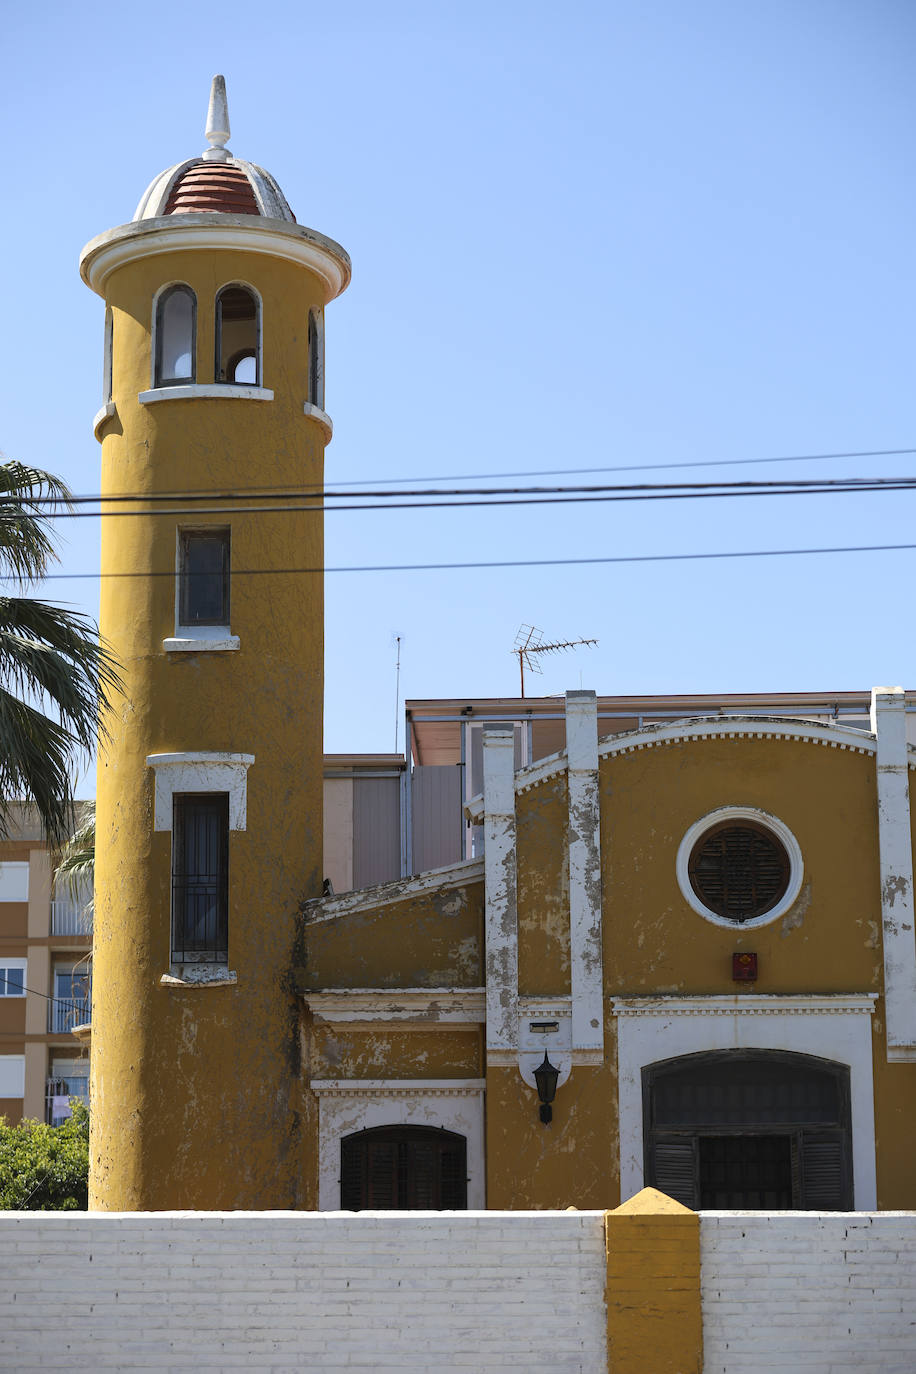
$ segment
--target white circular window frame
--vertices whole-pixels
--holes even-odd
[[[769,924],[786,914],[798,897],[803,882],[804,872],[801,849],[794,835],[782,821],[760,809],[751,807],[726,806],[709,813],[693,824],[684,835],[678,850],[676,865],[677,881],[683,896],[693,910],[715,925],[732,930],[752,929]],[[726,822],[736,822],[749,821],[771,832],[783,846],[789,858],[789,878],[786,891],[775,906],[758,916],[742,922],[721,916],[707,907],[694,890],[689,878],[689,860],[698,842],[707,831]]]

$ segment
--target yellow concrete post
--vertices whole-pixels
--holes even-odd
[[[613,1374],[702,1374],[702,1320],[700,1290],[699,1216],[688,1208],[652,1188],[645,1188],[617,1209],[606,1213],[608,1365]]]

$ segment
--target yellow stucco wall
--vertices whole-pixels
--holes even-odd
[[[93,1117],[91,1205],[102,1210],[297,1206],[301,1175],[299,1008],[292,984],[298,904],[321,891],[323,602],[321,574],[286,571],[323,566],[320,513],[246,514],[242,495],[228,514],[204,513],[210,502],[177,513],[110,516],[103,520],[101,630],[121,660],[125,691],[107,723],[111,738],[99,762],[92,1074]],[[307,393],[308,307],[324,304],[324,286],[302,266],[257,253],[202,249],[139,260],[115,270],[105,289],[113,311],[113,418],[103,426],[102,487],[104,494],[281,490],[321,484],[324,432],[301,412]],[[230,834],[229,967],[239,974],[236,987],[164,988],[158,980],[170,969],[170,834],[153,832],[153,773],[144,760],[150,752],[241,751],[256,756],[248,775],[248,829]],[[151,312],[155,290],[174,280],[188,283],[198,295],[198,382],[212,380],[214,292],[228,281],[250,282],[263,298],[263,384],[275,392],[271,403],[227,398],[138,403],[138,393],[150,387]],[[232,525],[231,629],[242,641],[239,652],[166,654],[161,640],[174,633],[176,528]]]

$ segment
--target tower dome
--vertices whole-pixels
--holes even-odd
[[[142,197],[133,218],[134,222],[167,216],[191,213],[218,213],[258,216],[295,223],[295,218],[281,189],[269,172],[255,164],[235,157],[225,145],[231,136],[225,82],[223,75],[216,75],[212,82],[205,135],[210,146],[202,155],[173,165],[154,178]]]

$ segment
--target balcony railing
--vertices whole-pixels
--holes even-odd
[[[59,1125],[72,1115],[70,1098],[75,1097],[89,1105],[89,1077],[73,1077],[63,1078],[49,1078],[46,1083],[46,1120],[49,1125]]]
[[[51,1000],[48,1005],[48,1031],[52,1034],[68,1034],[76,1026],[89,1023],[91,1018],[91,995],[83,998],[59,999]]]
[[[92,911],[87,902],[68,898],[59,898],[51,901],[51,935],[91,935],[93,926]]]

